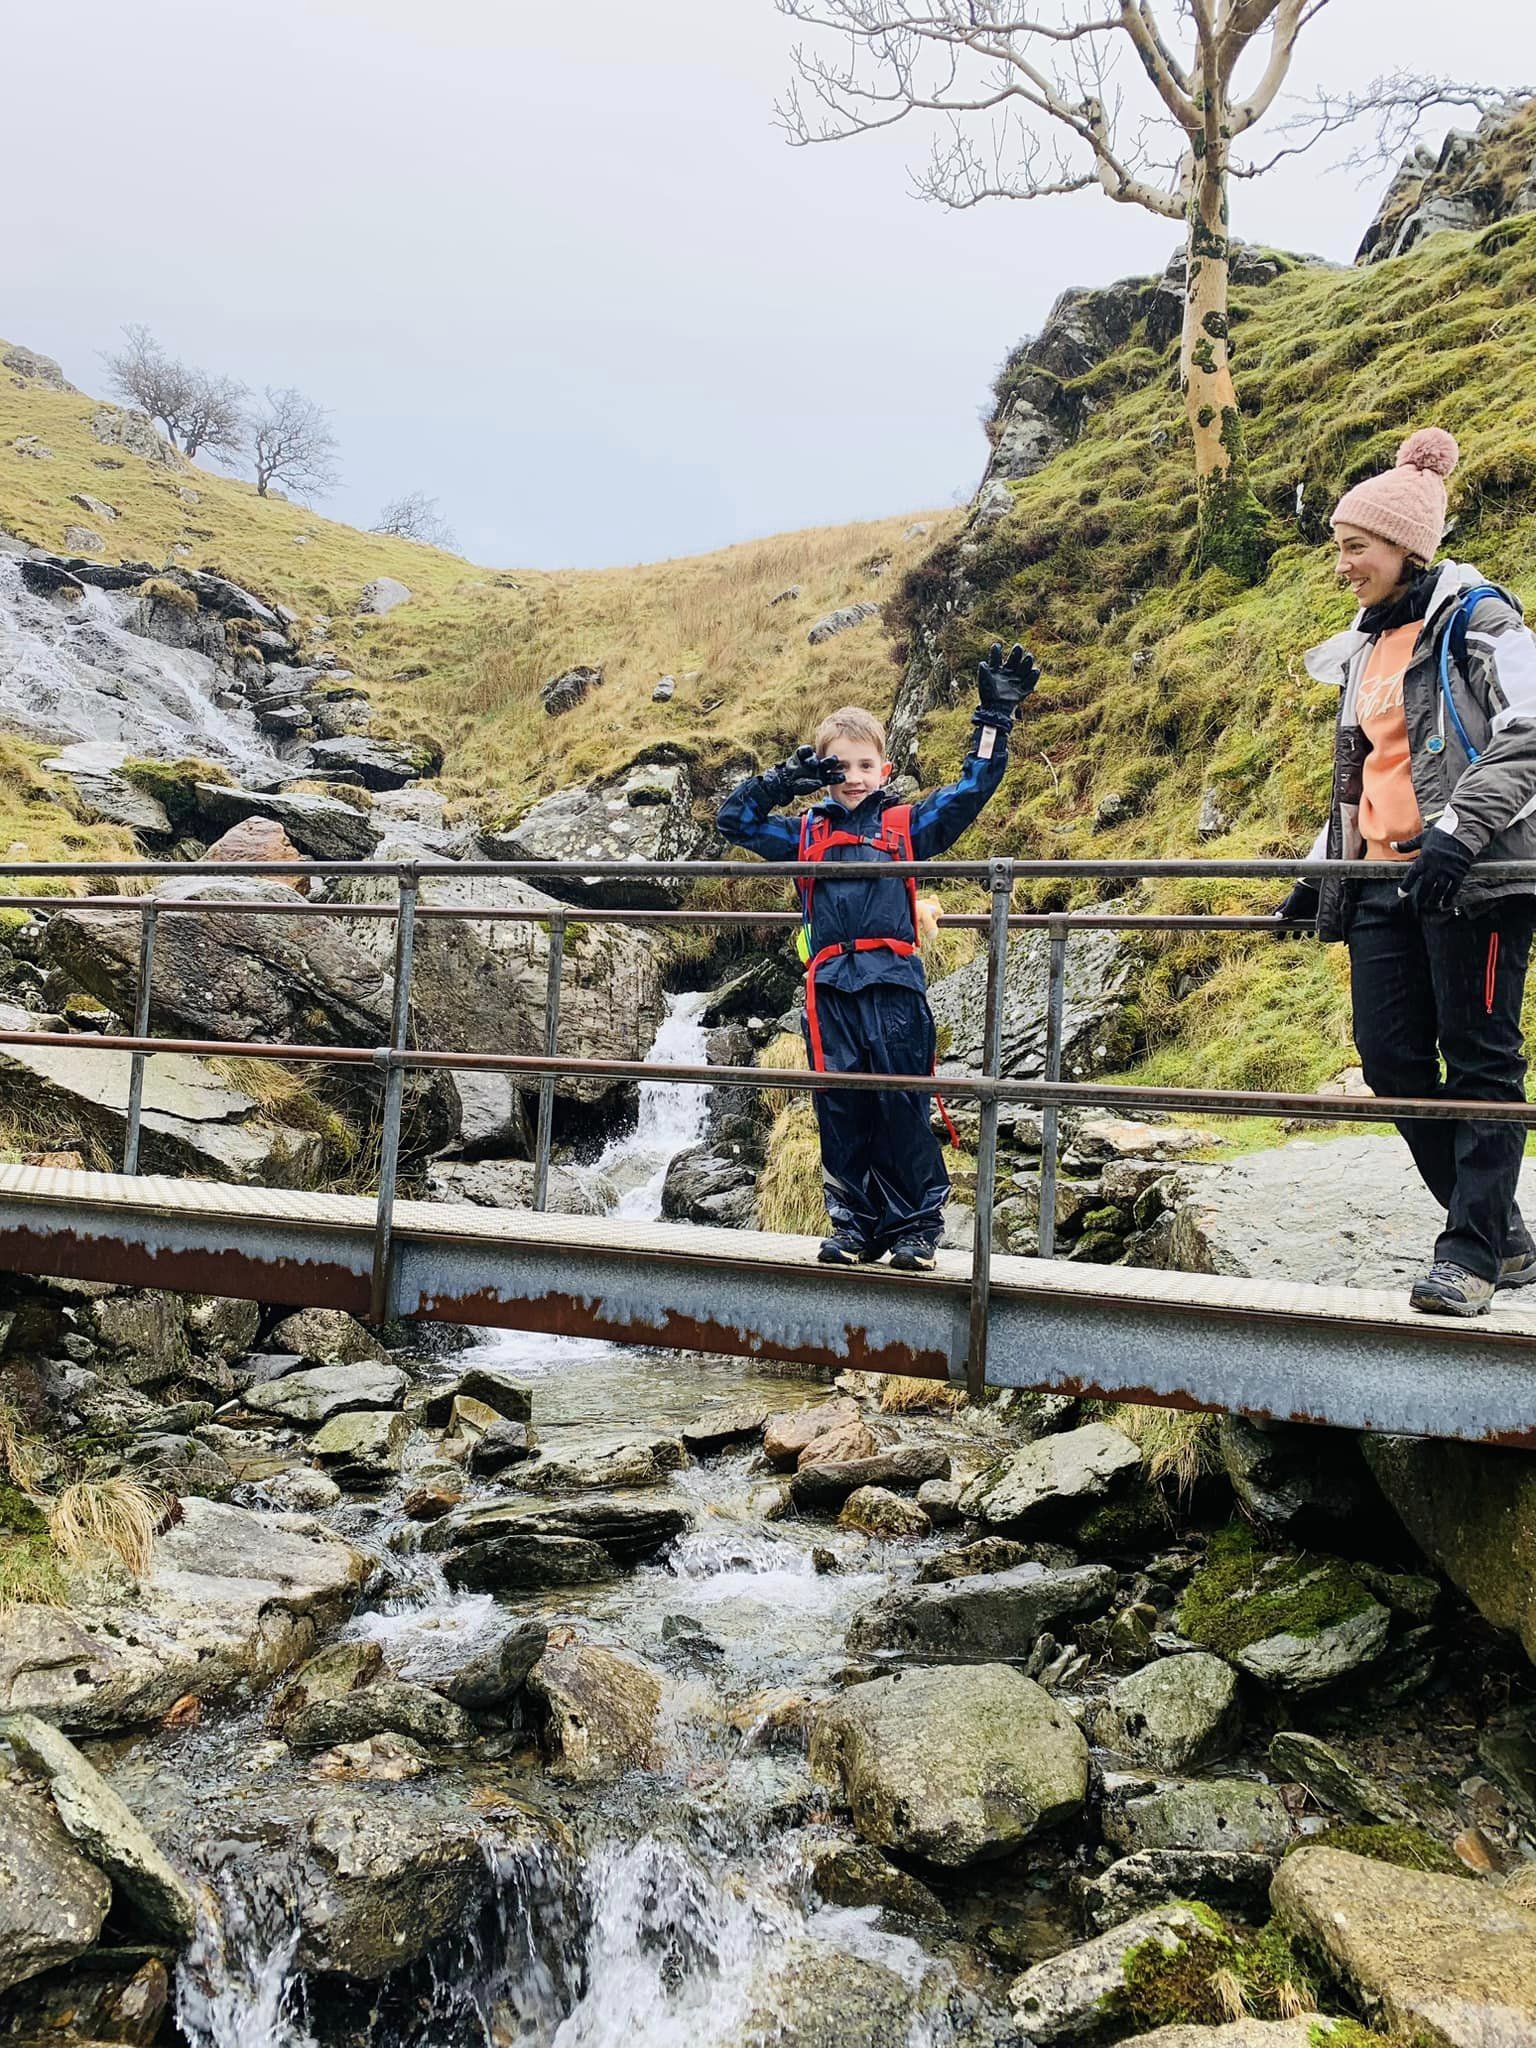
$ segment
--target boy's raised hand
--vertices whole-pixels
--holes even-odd
[[[792,755],[765,774],[761,780],[769,786],[773,803],[784,804],[844,780],[844,767],[836,756],[818,757],[811,745],[802,745]]]
[[[986,659],[978,666],[978,690],[982,709],[1012,717],[1021,702],[1033,692],[1040,680],[1040,670],[1033,656],[1016,642],[1005,660],[1001,643],[995,641]]]

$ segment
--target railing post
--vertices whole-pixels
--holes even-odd
[[[557,911],[550,916],[549,947],[544,1049],[546,1056],[553,1058],[557,1051],[562,986],[566,914]],[[547,1206],[555,1090],[555,1076],[542,1076],[539,1086],[533,1209],[543,1212]]]
[[[982,1101],[979,1120],[976,1198],[967,1358],[967,1391],[972,1404],[981,1404],[985,1391],[999,1107],[995,1097]],[[1008,921],[1013,886],[1013,863],[1007,859],[989,862],[990,904],[986,998],[982,1053],[982,1076],[996,1080],[1000,1072]]]
[[[372,1268],[370,1316],[375,1325],[388,1321],[393,1309],[392,1264],[392,1225],[400,1146],[405,1069],[401,1063],[386,1056],[386,1073],[383,1102],[380,1168]],[[410,990],[414,953],[414,928],[420,877],[414,868],[400,870],[397,907],[390,1053],[404,1053],[409,1032]]]
[[[146,1039],[150,1032],[152,974],[157,924],[157,906],[153,896],[144,899],[141,915],[141,936],[133,1036]],[[134,1052],[131,1057],[122,1171],[126,1175],[137,1174],[140,1144],[146,1053]]]
[[[1069,928],[1062,919],[1053,918],[1048,928],[1048,970],[1047,1019],[1044,1078],[1051,1083],[1061,1080],[1065,968]],[[1053,1103],[1044,1108],[1042,1118],[1042,1142],[1039,1193],[1038,1245],[1041,1258],[1052,1258],[1055,1252],[1055,1216],[1059,1147],[1059,1108]]]

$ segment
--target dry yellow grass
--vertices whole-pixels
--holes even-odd
[[[0,1477],[25,1493],[31,1493],[39,1483],[40,1469],[34,1441],[28,1437],[18,1416],[7,1402],[0,1400]]]
[[[886,1413],[925,1413],[948,1414],[965,1405],[967,1397],[964,1391],[948,1382],[921,1378],[893,1375],[882,1380],[879,1408]]]
[[[65,1559],[85,1563],[103,1549],[119,1560],[135,1578],[143,1578],[152,1558],[155,1535],[166,1509],[165,1496],[127,1477],[114,1477],[101,1480],[81,1480],[66,1488],[47,1508],[49,1534],[56,1549]]]
[[[1217,1465],[1217,1417],[1209,1413],[1123,1403],[1108,1410],[1105,1419],[1140,1447],[1148,1475],[1155,1483],[1171,1480],[1180,1499],[1187,1498],[1203,1475]]]

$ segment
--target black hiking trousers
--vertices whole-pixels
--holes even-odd
[[[1399,897],[1395,880],[1362,882],[1353,891],[1347,939],[1352,971],[1353,1029],[1366,1083],[1377,1096],[1525,1101],[1526,1061],[1520,1020],[1536,907],[1525,899],[1507,898],[1474,914],[1440,913],[1421,917]],[[1495,1281],[1502,1260],[1532,1247],[1516,1198],[1526,1132],[1514,1123],[1415,1119],[1398,1124],[1423,1181],[1448,1214],[1434,1257]]]

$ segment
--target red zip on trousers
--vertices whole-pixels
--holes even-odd
[[[1485,1013],[1491,1015],[1494,1007],[1499,943],[1499,936],[1496,930],[1490,934],[1485,975]]]

